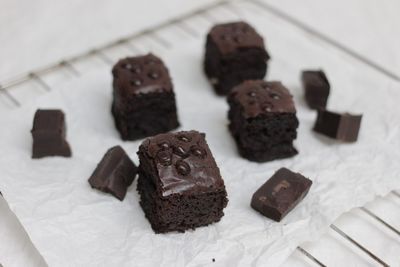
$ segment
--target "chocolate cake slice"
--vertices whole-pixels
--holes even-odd
[[[292,96],[281,82],[267,82],[259,80],[246,81],[234,88],[228,98],[228,102],[230,106],[228,117],[230,121],[229,127],[230,131],[236,142],[240,153],[243,157],[251,161],[262,162],[291,157],[297,154],[297,150],[293,146],[293,142],[297,135],[297,128],[299,124]]]
[[[254,28],[245,22],[241,21],[239,22],[227,23],[215,25],[210,31],[207,36],[204,68],[207,76],[214,88],[217,94],[222,95],[226,95],[231,91],[233,87],[248,79],[263,79],[267,70],[267,62],[270,57],[265,48],[263,38],[258,34]]]
[[[163,233],[171,231],[183,232],[188,229],[192,229],[219,221],[224,214],[223,210],[227,204],[227,195],[222,177],[205,139],[205,135],[195,131],[162,134],[146,139],[139,148],[138,154],[140,159],[138,184],[137,189],[140,195],[140,204],[153,229],[157,233]]]
[[[112,113],[114,117],[116,126],[123,140],[134,140],[160,133],[166,132],[176,128],[179,126],[174,92],[172,82],[168,70],[160,59],[151,53],[143,56],[125,58],[119,61],[114,67],[112,71],[113,77],[113,96]]]

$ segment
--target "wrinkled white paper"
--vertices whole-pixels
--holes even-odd
[[[43,96],[31,104],[0,117],[0,124],[3,128],[0,134],[0,182],[10,204],[49,266],[279,266],[301,242],[315,239],[342,213],[400,186],[400,171],[398,165],[400,157],[400,125],[399,86],[349,60],[327,52],[310,42],[301,42],[303,37],[290,32],[281,34],[277,25],[271,25],[269,49],[273,56],[268,78],[282,81],[294,94],[300,125],[295,144],[300,153],[296,157],[263,164],[253,163],[239,157],[234,143],[227,129],[227,104],[225,98],[215,96],[204,76],[201,64],[203,43],[199,41],[187,42],[162,56],[174,80],[180,121],[184,130],[195,129],[206,133],[206,138],[219,166],[227,188],[229,200],[225,215],[219,223],[184,233],[154,234],[139,205],[139,197],[136,191],[136,180],[129,189],[125,199],[122,203],[110,195],[91,189],[87,180],[107,149],[118,144],[126,150],[134,162],[138,163],[136,152],[141,141],[122,143],[114,126],[110,111],[111,97],[111,80],[109,69],[90,73]],[[332,110],[347,111],[364,114],[358,143],[345,144],[328,139],[311,131],[316,115],[304,105],[299,79],[300,69],[322,63],[333,85],[329,106]],[[280,223],[273,222],[250,208],[251,195],[280,167],[286,167],[313,179],[313,185],[307,197]],[[30,130],[35,109],[46,108],[60,108],[67,114],[67,138],[73,150],[73,158],[58,157],[32,160]]]
[[[32,243],[28,235],[25,231],[13,212],[10,209],[4,198],[0,195],[0,212],[1,216],[0,223],[0,235],[1,239],[0,252],[0,266],[7,266],[42,267],[47,266],[43,258]]]

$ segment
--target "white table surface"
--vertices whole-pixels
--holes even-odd
[[[109,41],[129,34],[204,5],[214,0],[182,1],[177,0],[163,1],[149,0],[145,2],[124,0],[112,1],[62,1],[39,0],[35,1],[21,0],[0,0],[0,39],[1,44],[0,57],[0,82],[35,68],[55,62],[62,58],[79,53],[86,49],[100,45]],[[320,31],[395,73],[400,76],[400,54],[397,50],[400,46],[400,20],[397,13],[400,8],[400,2],[395,0],[376,1],[372,0],[350,0],[328,1],[306,0],[301,1],[289,0],[268,0],[267,2]],[[349,231],[353,231],[357,238],[366,238],[365,242],[374,244],[374,251],[379,255],[383,255],[388,243],[398,256],[400,252],[399,238],[368,219],[364,221],[354,217],[366,217],[356,211],[339,219],[338,223]],[[346,243],[339,243],[332,233],[328,233],[315,244],[305,244],[305,248],[332,266],[338,266],[346,258],[352,258],[350,266],[376,266],[373,262],[367,261],[358,251],[350,249],[346,250]],[[374,210],[400,229],[400,216],[398,210],[400,202],[395,196],[389,196],[390,201],[380,200],[368,205],[370,209]],[[312,266],[298,251],[283,266]],[[1,224],[2,232],[8,224]],[[381,239],[384,235],[383,241],[374,242]]]

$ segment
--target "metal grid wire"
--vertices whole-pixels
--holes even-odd
[[[40,87],[44,92],[53,90],[53,86],[48,83],[44,78],[47,75],[63,71],[69,73],[69,79],[83,75],[84,73],[76,67],[79,62],[83,62],[91,58],[95,58],[101,61],[107,65],[111,65],[116,61],[107,54],[108,50],[116,48],[122,48],[131,53],[139,53],[143,52],[134,42],[140,38],[146,38],[166,50],[173,48],[173,42],[159,33],[163,30],[172,28],[184,34],[187,38],[200,39],[201,35],[196,27],[191,26],[190,20],[194,18],[205,20],[212,24],[218,21],[213,13],[216,10],[228,12],[239,20],[241,17],[241,11],[233,2],[227,1],[221,1],[206,7],[176,18],[134,34],[111,42],[102,46],[95,48],[70,58],[64,59],[52,65],[37,69],[25,74],[0,83],[0,93],[7,98],[14,108],[20,107],[22,104],[19,98],[13,95],[12,91],[17,88],[24,88],[24,90],[32,90],[33,86]],[[368,66],[372,69],[395,81],[400,81],[400,77],[395,73],[376,63],[337,41],[294,18],[282,11],[260,0],[243,0],[235,2],[247,2],[248,8],[254,12],[265,12],[322,41],[341,52]],[[367,258],[381,266],[389,266],[385,261],[376,255],[369,249],[340,228],[335,223],[330,225],[330,229],[340,238],[342,238]],[[400,238],[400,231],[366,207],[362,207],[356,210],[363,212],[368,217]],[[310,264],[321,266],[327,266],[317,256],[312,254],[303,247],[299,246],[296,250],[309,260]],[[400,193],[393,191],[389,194],[394,197],[385,196],[384,200],[399,203],[393,199],[400,200]]]

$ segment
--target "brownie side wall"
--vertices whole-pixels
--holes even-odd
[[[161,198],[157,192],[156,187],[151,183],[152,179],[146,177],[146,173],[140,172],[138,182],[138,190],[141,199],[140,204],[153,229],[157,233],[163,233],[173,231],[183,232],[186,230],[211,224],[220,220],[224,214],[223,209],[227,203],[226,195],[225,191],[219,191],[212,193],[207,193],[195,195],[188,195],[174,194],[166,198]]]
[[[117,97],[114,97],[114,101],[112,107],[112,113],[114,117],[116,126],[124,140],[134,140],[153,135],[169,131],[178,127],[179,125],[175,100],[175,96],[173,92],[165,92],[163,93],[156,93],[136,95],[130,99],[123,101]]]
[[[241,105],[231,99],[229,100],[230,108],[228,115],[229,122],[229,129],[237,144],[239,152],[243,157],[255,162],[263,162],[281,158],[291,157],[297,154],[297,150],[293,146],[293,141],[297,136],[297,128],[299,123],[295,113],[274,113],[266,115],[263,114],[253,118],[246,118],[243,116],[243,112]]]

